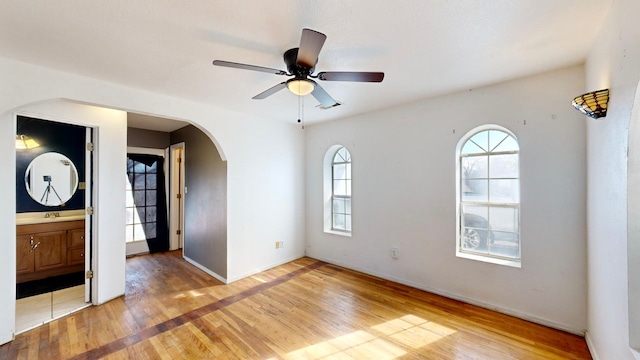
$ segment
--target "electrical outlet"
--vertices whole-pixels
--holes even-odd
[[[391,250],[391,257],[395,259],[398,259],[399,257],[399,249],[396,247],[392,247]]]
[[[283,248],[284,246],[284,242],[282,241],[276,241],[275,245],[276,249]]]

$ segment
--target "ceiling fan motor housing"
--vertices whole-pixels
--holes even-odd
[[[293,75],[297,78],[305,79],[308,75],[312,74],[315,69],[315,63],[313,67],[309,68],[297,65],[298,48],[293,48],[286,51],[283,56],[284,61],[287,67],[288,72]],[[317,65],[317,58],[316,63]]]

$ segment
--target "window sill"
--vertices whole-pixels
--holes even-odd
[[[521,260],[509,260],[480,255],[467,253],[459,251],[457,251],[456,254],[457,257],[462,258],[479,261],[489,263],[506,266],[517,268],[521,268]]]
[[[328,229],[325,229],[324,232],[330,234],[342,236],[347,237],[351,237],[352,235],[351,231],[340,231]]]

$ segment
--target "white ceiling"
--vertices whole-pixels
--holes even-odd
[[[385,71],[383,83],[321,82],[322,88],[344,105],[326,110],[316,109],[317,101],[311,96],[304,97],[304,119],[307,124],[373,111],[429,97],[583,63],[612,0],[406,0],[402,1],[362,0],[313,1],[309,0],[235,1],[222,0],[164,1],[147,0],[125,1],[84,0],[28,1],[1,0],[0,23],[0,56],[84,75],[151,91],[207,103],[256,116],[295,123],[298,117],[298,99],[285,89],[264,100],[251,100],[253,96],[288,78],[271,74],[213,66],[211,60],[218,59],[286,70],[281,56],[287,49],[298,46],[302,28],[310,28],[328,35],[315,71]]]

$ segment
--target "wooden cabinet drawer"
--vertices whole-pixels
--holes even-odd
[[[79,246],[84,247],[84,242],[85,230],[83,229],[73,229],[68,231],[67,240],[67,247],[74,247]]]
[[[67,264],[69,265],[84,264],[85,260],[84,254],[85,250],[84,247],[76,247],[72,248],[68,248],[67,251]]]

